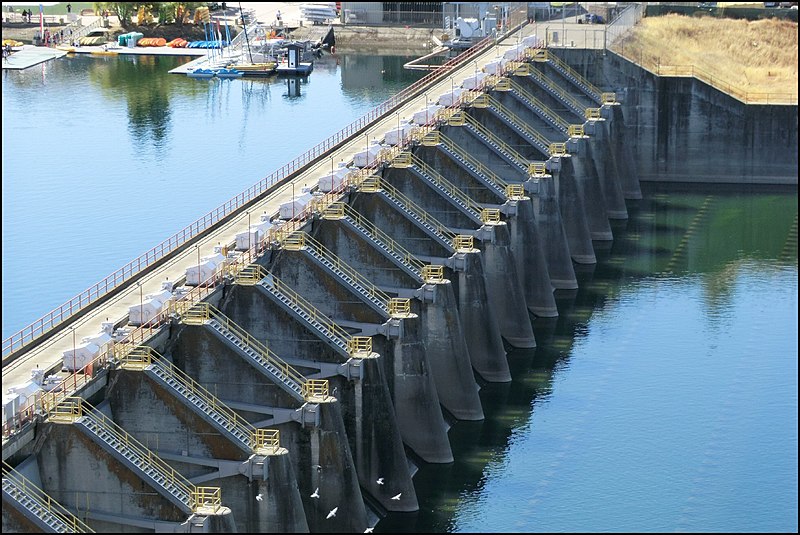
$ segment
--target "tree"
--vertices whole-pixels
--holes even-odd
[[[94,3],[95,11],[100,12],[110,11],[117,16],[122,26],[125,27],[130,25],[132,21],[132,15],[137,12],[139,8],[142,4],[130,2],[101,2],[99,3]]]

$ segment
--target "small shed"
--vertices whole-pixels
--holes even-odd
[[[459,86],[458,88],[454,88],[450,91],[446,92],[439,96],[438,103],[445,107],[450,107],[454,105],[460,96],[463,91]]]
[[[443,106],[436,104],[432,104],[417,112],[413,116],[413,122],[418,125],[424,125],[435,120],[436,114]]]
[[[129,324],[135,326],[139,326],[147,323],[154,319],[161,311],[163,307],[162,303],[158,300],[150,298],[141,300],[143,301],[139,304],[133,305],[129,307]]]
[[[409,122],[410,121],[404,119],[400,121],[399,126],[390,130],[385,133],[384,142],[390,145],[397,145],[409,134],[413,127]]]
[[[462,82],[462,87],[467,90],[476,90],[480,84],[486,76],[486,73],[478,72],[477,74],[467,78]]]
[[[289,220],[300,215],[309,204],[313,198],[313,195],[309,192],[296,196],[293,199],[280,205],[279,212],[279,218],[283,220]]]
[[[74,348],[62,352],[62,370],[73,372],[84,368],[100,354],[100,347],[96,344],[92,342],[84,342]]]
[[[347,168],[344,163],[340,163],[339,168],[333,172],[325,174],[318,181],[318,189],[320,192],[327,193],[341,187],[345,182],[347,177],[351,171],[351,169]]]
[[[365,167],[370,165],[376,161],[378,155],[382,149],[381,144],[377,141],[372,141],[367,149],[359,152],[354,155],[354,166],[359,167]]]

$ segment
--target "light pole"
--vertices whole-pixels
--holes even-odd
[[[450,76],[451,86],[451,107],[454,106],[455,103],[454,98],[454,77],[452,76]]]
[[[334,187],[334,157],[335,156],[331,155],[331,189],[330,193],[333,193]]]
[[[399,112],[398,110],[395,114],[397,118],[397,127],[398,131],[397,135],[398,137],[398,141],[397,146],[402,146],[404,140],[400,129],[400,119]]]
[[[142,288],[141,283],[140,281],[137,281],[137,287],[139,288],[140,300],[140,326],[144,326],[143,303],[143,292]]]
[[[247,231],[248,237],[248,256],[249,254],[252,260],[252,253],[251,232],[251,224],[250,211],[246,211],[246,213],[248,221]]]
[[[475,80],[475,85],[474,90],[478,91],[478,64],[477,60],[475,60],[473,61],[475,68],[475,76],[474,74]]]
[[[72,332],[73,348],[73,374],[77,374],[76,355],[76,341],[75,330],[74,326],[71,326],[70,328]]]
[[[199,244],[195,244],[195,247],[197,255],[197,286],[199,289],[201,281],[200,260],[200,255]]]
[[[428,110],[429,103],[429,99],[427,91],[426,93],[424,93],[426,104],[426,125],[430,122],[429,115],[429,108]]]

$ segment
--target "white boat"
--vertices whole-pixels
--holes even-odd
[[[336,2],[320,2],[318,3],[309,3],[301,4],[300,7],[301,14],[303,18],[314,23],[324,23],[337,17],[336,6]]]

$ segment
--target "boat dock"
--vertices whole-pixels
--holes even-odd
[[[18,49],[2,62],[2,68],[12,70],[22,70],[47,61],[53,59],[65,56],[68,52],[52,48],[28,45],[24,45]]]

